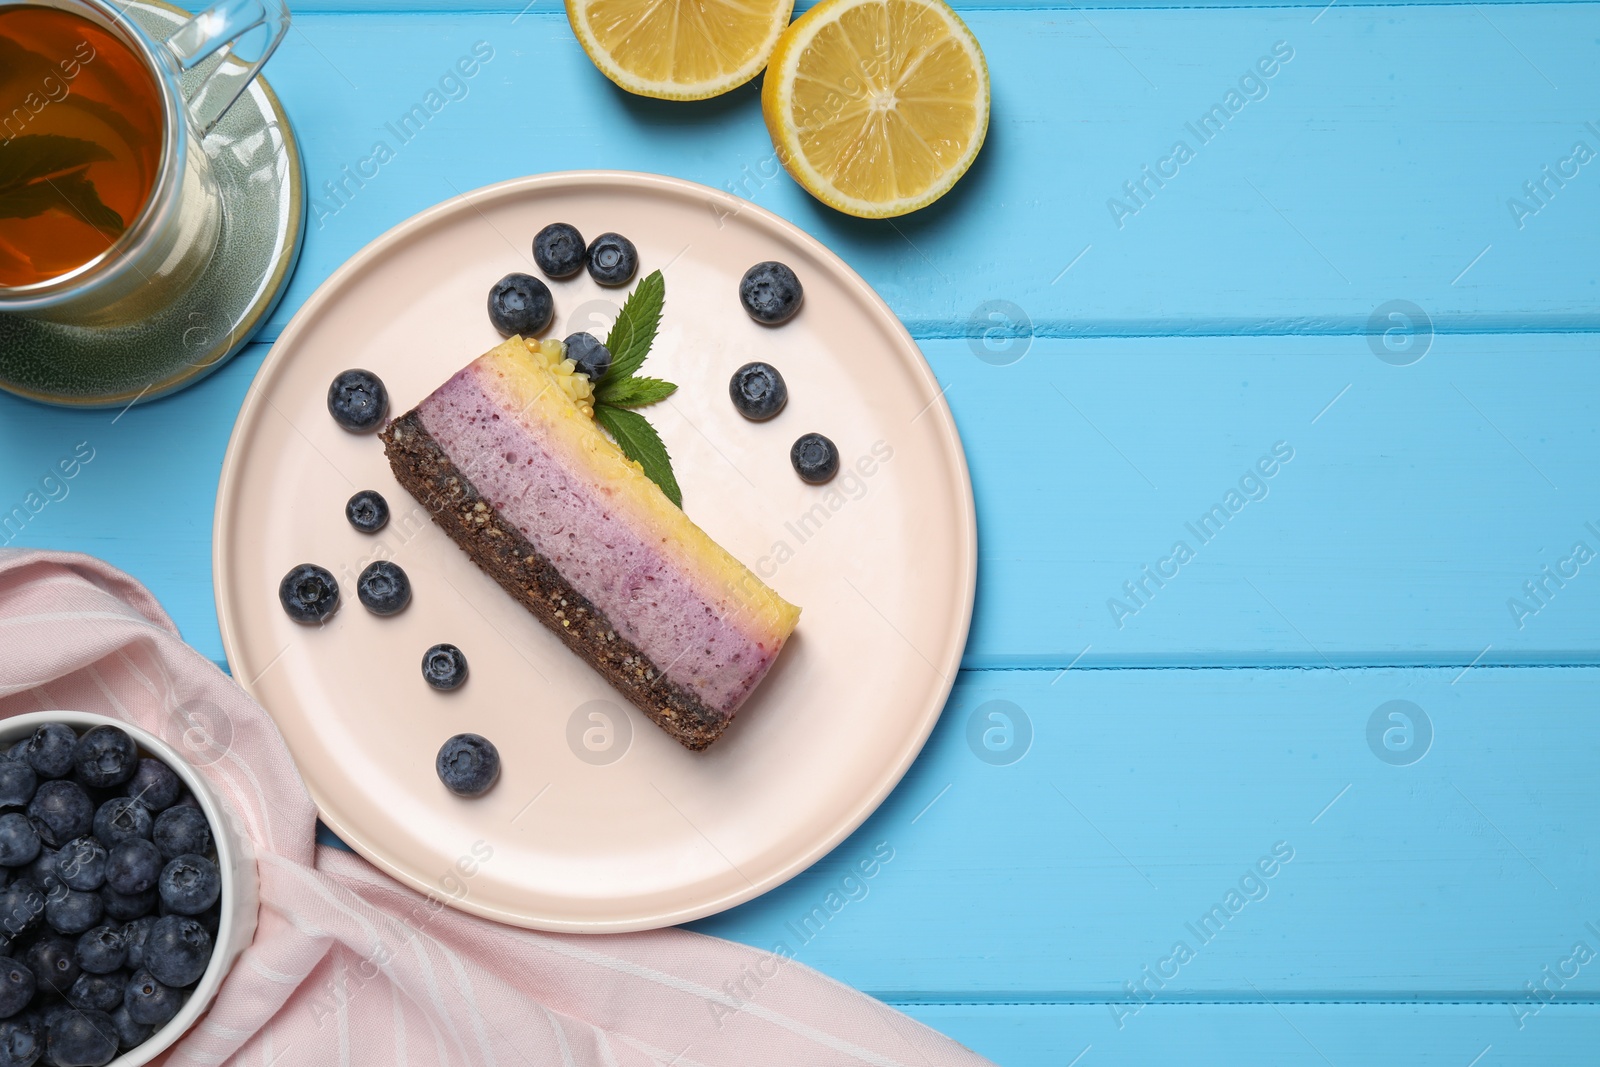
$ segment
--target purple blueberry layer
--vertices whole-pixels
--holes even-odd
[[[616,489],[590,477],[582,462],[574,462],[574,445],[551,434],[535,420],[520,419],[480,363],[464,368],[418,407],[424,428],[503,519],[516,527],[580,594],[606,615],[619,634],[643,652],[663,674],[724,715],[731,714],[755,688],[783,643],[752,634],[741,626],[738,606],[693,566],[686,566],[680,547],[653,532],[615,501]]]

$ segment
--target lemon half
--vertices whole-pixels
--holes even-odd
[[[984,141],[990,112],[990,86],[986,63],[974,35],[943,0],[825,0],[784,31],[770,60],[762,90],[762,110],[779,157],[791,175],[816,198],[848,214],[869,218],[893,217],[924,207],[946,193],[969,168]]]
[[[794,0],[566,0],[566,12],[578,41],[601,72],[620,87],[635,94],[664,99],[691,100],[717,96],[746,83],[762,71],[792,14]]]

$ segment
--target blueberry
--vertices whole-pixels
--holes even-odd
[[[50,928],[60,934],[77,936],[100,923],[104,911],[103,901],[98,893],[73,890],[63,885],[54,887],[47,893],[46,920]]]
[[[0,863],[8,867],[16,867],[30,863],[38,856],[41,846],[39,834],[27,816],[18,812],[11,812],[0,816]]]
[[[503,277],[491,288],[488,298],[488,311],[490,320],[498,332],[507,337],[518,335],[532,337],[544,330],[550,323],[554,309],[553,299],[547,284],[531,275],[514,272]]]
[[[441,643],[431,647],[426,651],[422,660],[422,675],[429,685],[436,689],[446,691],[459,687],[467,678],[467,662],[460,649],[448,643]]]
[[[839,466],[839,455],[836,447],[830,439],[818,433],[808,433],[797,439],[791,449],[791,462],[802,480],[812,484],[825,483],[836,474]]]
[[[60,882],[57,870],[59,851],[45,846],[41,850],[37,858],[21,874],[39,886],[46,889]]]
[[[28,745],[31,739],[31,735],[29,738],[24,738],[13,743],[6,751],[6,756],[12,759],[26,762],[27,758],[26,754]]]
[[[110,1015],[100,1010],[77,1010],[59,1014],[52,1019],[46,1028],[45,1055],[48,1061],[57,1067],[103,1067],[117,1057],[118,1047],[117,1028]]]
[[[440,749],[436,759],[436,771],[440,779],[451,792],[463,797],[477,797],[488,791],[499,777],[500,757],[495,746],[480,735],[467,733],[451,736]]]
[[[569,278],[583,268],[586,256],[586,246],[581,233],[572,225],[565,223],[552,223],[540,230],[533,240],[533,255],[540,269],[553,279]]]
[[[14,1020],[0,1021],[0,1067],[30,1067],[37,1062],[42,1052],[41,1043],[34,1028],[25,1022]]]
[[[28,1005],[35,993],[36,981],[33,972],[21,962],[8,957],[0,957],[0,1018],[11,1018]]]
[[[74,752],[77,742],[77,735],[70,727],[60,723],[47,723],[39,727],[26,743],[26,761],[39,777],[51,779],[64,777],[72,772],[74,765]]]
[[[135,773],[126,785],[124,792],[128,797],[138,800],[152,813],[160,812],[176,803],[183,790],[182,783],[177,774],[161,761],[147,757],[141,759]]]
[[[80,973],[66,995],[68,1002],[80,1010],[111,1011],[122,1004],[128,976],[122,973],[97,974],[93,973]]]
[[[110,789],[127,781],[139,767],[139,747],[121,726],[96,726],[79,738],[72,752],[72,763],[77,781],[94,789]]]
[[[141,969],[134,974],[125,990],[124,1005],[129,1015],[135,1022],[150,1026],[161,1026],[176,1015],[183,1002],[183,993],[160,982],[147,970]]]
[[[125,922],[149,915],[156,907],[158,897],[156,889],[152,888],[137,893],[120,893],[108,885],[100,889],[99,894],[102,900],[105,918]]]
[[[110,1013],[115,1027],[120,1048],[125,1051],[142,1044],[154,1033],[154,1027],[142,1024],[133,1019],[124,1003]]]
[[[43,783],[26,809],[45,845],[55,849],[72,839],[90,833],[95,815],[93,803],[83,787],[72,781],[54,780]]]
[[[36,926],[44,917],[46,904],[45,891],[33,881],[24,878],[14,881],[0,890],[0,931],[7,937],[15,938]]]
[[[125,783],[137,771],[139,759],[135,742],[125,730],[113,725],[100,725],[89,730],[77,742],[74,752],[75,771],[84,784],[94,788],[111,788]]]
[[[737,410],[745,417],[754,421],[764,421],[773,417],[785,406],[787,399],[787,387],[781,374],[772,365],[762,362],[750,362],[736,370],[729,383],[730,396]]]
[[[212,937],[198,921],[188,917],[172,915],[158,919],[150,930],[143,954],[143,968],[162,983],[176,988],[188,986],[198,981],[203,974],[211,958],[213,947]]]
[[[386,499],[375,490],[361,490],[352,496],[347,503],[345,511],[347,519],[352,527],[361,532],[370,534],[378,532],[386,525],[390,517],[390,510]]]
[[[130,962],[126,928],[113,925],[100,925],[82,934],[75,945],[75,956],[83,972],[94,974],[109,974],[117,971]]]
[[[350,369],[339,374],[330,385],[326,402],[330,414],[339,425],[352,432],[364,433],[377,429],[388,413],[389,400],[385,384],[372,372],[361,369]]]
[[[159,879],[162,866],[162,856],[157,846],[150,841],[137,837],[123,840],[110,849],[106,866],[106,886],[116,893],[127,895],[143,893],[155,887]]]
[[[636,273],[638,266],[638,255],[634,244],[626,238],[613,232],[607,232],[594,239],[587,248],[587,265],[589,273],[595,282],[607,286],[618,286],[626,284]]]
[[[9,808],[22,808],[32,796],[37,785],[38,776],[24,759],[16,759],[8,757],[0,757],[0,807]]]
[[[284,610],[294,621],[302,623],[321,623],[337,610],[339,603],[339,588],[331,572],[315,564],[301,564],[290,570],[280,582],[279,597]]]
[[[221,905],[220,901],[203,911],[190,916],[196,921],[215,939],[219,933],[221,921]],[[168,912],[163,910],[162,917]]]
[[[369,564],[358,577],[357,588],[358,599],[373,614],[381,616],[393,615],[406,607],[411,600],[411,588],[408,577],[402,568],[390,561],[380,560]]]
[[[55,934],[45,934],[26,949],[23,961],[32,973],[40,986],[64,995],[81,972],[75,957],[75,940]]]
[[[108,852],[105,846],[94,837],[85,836],[71,840],[55,854],[52,876],[71,889],[82,891],[93,891],[103,886]]]
[[[129,797],[113,797],[101,805],[94,815],[92,827],[94,835],[108,849],[130,838],[150,838],[153,830],[153,818],[142,802]]]
[[[576,370],[585,374],[592,383],[598,383],[605,375],[610,368],[613,360],[612,354],[606,346],[592,335],[586,332],[579,332],[568,336],[564,341],[566,358],[572,359],[576,366]]]
[[[221,889],[221,878],[217,866],[201,855],[187,854],[169,861],[162,871],[157,889],[162,903],[170,912],[193,916],[205,911],[219,900]]]
[[[803,300],[803,289],[797,276],[787,265],[774,261],[766,261],[754,265],[745,272],[738,287],[740,300],[748,314],[757,321],[766,324],[780,324],[791,318],[799,309]]]
[[[152,839],[159,849],[164,859],[172,859],[188,853],[205,854],[211,850],[211,836],[205,815],[196,807],[176,806],[163,812],[156,818],[152,833]]]
[[[144,948],[147,942],[149,931],[157,920],[156,916],[146,915],[128,922],[121,928],[127,951],[126,965],[130,968],[136,970],[144,967]]]

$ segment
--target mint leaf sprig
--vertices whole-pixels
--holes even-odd
[[[126,227],[120,215],[102,202],[93,183],[84,176],[90,164],[113,158],[106,149],[91,141],[50,134],[31,134],[19,136],[0,147],[0,218],[32,218],[52,210],[84,221],[112,238],[120,235]]]
[[[642,280],[625,301],[605,343],[613,358],[611,366],[595,387],[595,418],[612,437],[627,457],[637,463],[675,506],[682,507],[682,492],[674,476],[670,455],[651,423],[634,409],[661,401],[677,390],[676,384],[637,374],[649,353],[657,333],[664,301],[664,278],[658,269]]]

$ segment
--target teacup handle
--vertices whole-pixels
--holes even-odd
[[[184,71],[217,53],[223,61],[188,97],[187,103],[190,116],[203,135],[208,134],[247,87],[284,38],[290,25],[290,13],[282,0],[223,0],[182,24],[164,43]],[[266,30],[264,45],[240,55],[240,40],[262,27]]]

